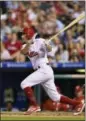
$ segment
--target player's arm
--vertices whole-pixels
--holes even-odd
[[[27,54],[29,48],[32,42],[33,41],[30,41],[22,47],[21,52],[23,54]]]
[[[52,46],[47,42],[45,42],[45,45],[48,52],[52,51]]]
[[[48,52],[52,51],[52,49],[51,45],[47,44],[45,44],[48,51]]]

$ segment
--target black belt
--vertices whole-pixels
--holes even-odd
[[[51,64],[47,63],[45,64],[49,65]]]
[[[34,70],[37,70],[42,67],[38,66],[38,68]],[[46,63],[46,65],[51,65],[48,63]]]

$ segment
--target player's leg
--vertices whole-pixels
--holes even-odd
[[[58,102],[59,101],[60,102],[69,104],[75,106],[81,103],[78,101],[73,100],[66,96],[64,96],[58,93],[58,92],[55,85],[53,80],[55,79],[52,79],[47,81],[43,83],[42,84],[42,85],[46,92],[52,100]]]
[[[49,79],[48,75],[44,73],[43,73],[41,69],[39,69],[24,79],[21,83],[21,88],[23,89],[27,96],[30,101],[31,105],[37,106],[36,100],[34,96],[33,91],[31,87],[35,85],[45,81]]]
[[[56,102],[60,100],[61,95],[57,92],[55,85],[52,83],[52,78],[51,80],[44,82],[41,84],[48,95],[51,99],[51,100],[56,101]]]

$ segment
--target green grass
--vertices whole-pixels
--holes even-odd
[[[4,121],[8,120],[12,120],[10,121],[15,120],[64,120],[68,121],[66,120],[71,121],[69,120],[80,121],[78,120],[82,121],[86,120],[84,118],[84,116],[80,116],[76,117],[77,116],[71,117],[73,116],[69,117],[71,116],[63,116],[59,117],[61,116],[53,117],[42,117],[44,116],[40,117],[36,117],[38,116],[33,117],[25,116],[22,117],[18,116],[15,117],[15,116],[10,117],[12,116],[7,117],[9,116],[4,117],[6,116],[2,117],[1,116],[1,120],[6,120]]]

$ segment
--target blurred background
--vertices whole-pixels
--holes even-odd
[[[1,66],[0,71],[1,69],[2,73],[0,76],[1,87],[0,89],[1,95],[1,99],[0,104],[1,110],[7,110],[11,111],[26,110],[28,106],[26,97],[24,93],[21,89],[20,86],[20,82],[28,75],[33,72],[32,66],[28,58],[20,53],[21,48],[23,43],[25,42],[26,38],[32,37],[36,32],[42,37],[46,39],[47,39],[58,32],[58,31],[62,29],[67,25],[73,20],[77,18],[81,13],[85,12],[85,1],[82,1],[75,0],[71,1],[34,1],[36,2],[30,1],[6,1],[0,2],[1,8],[0,6],[1,18],[1,31],[0,46],[1,44],[0,55]],[[48,52],[48,58],[50,63],[54,70],[55,74],[55,82],[56,86],[60,88],[62,94],[64,94],[72,98],[75,98],[76,96],[75,90],[82,91],[82,93],[80,93],[80,99],[83,99],[84,91],[82,87],[85,82],[85,27],[85,19],[84,19],[80,21],[75,25],[57,37],[51,42],[50,43],[53,47],[52,52]],[[43,87],[37,86],[33,87],[38,103],[43,107],[41,108],[45,110],[47,109],[46,102],[48,100],[50,101],[42,88]],[[71,106],[65,108],[64,104],[63,107],[59,106],[58,107],[58,111],[61,110],[72,110]],[[53,104],[51,100],[50,104],[52,103],[52,107],[54,107],[54,105]],[[25,35],[27,36],[23,37],[23,33],[27,34]],[[79,89],[75,89],[77,88],[77,85]]]

